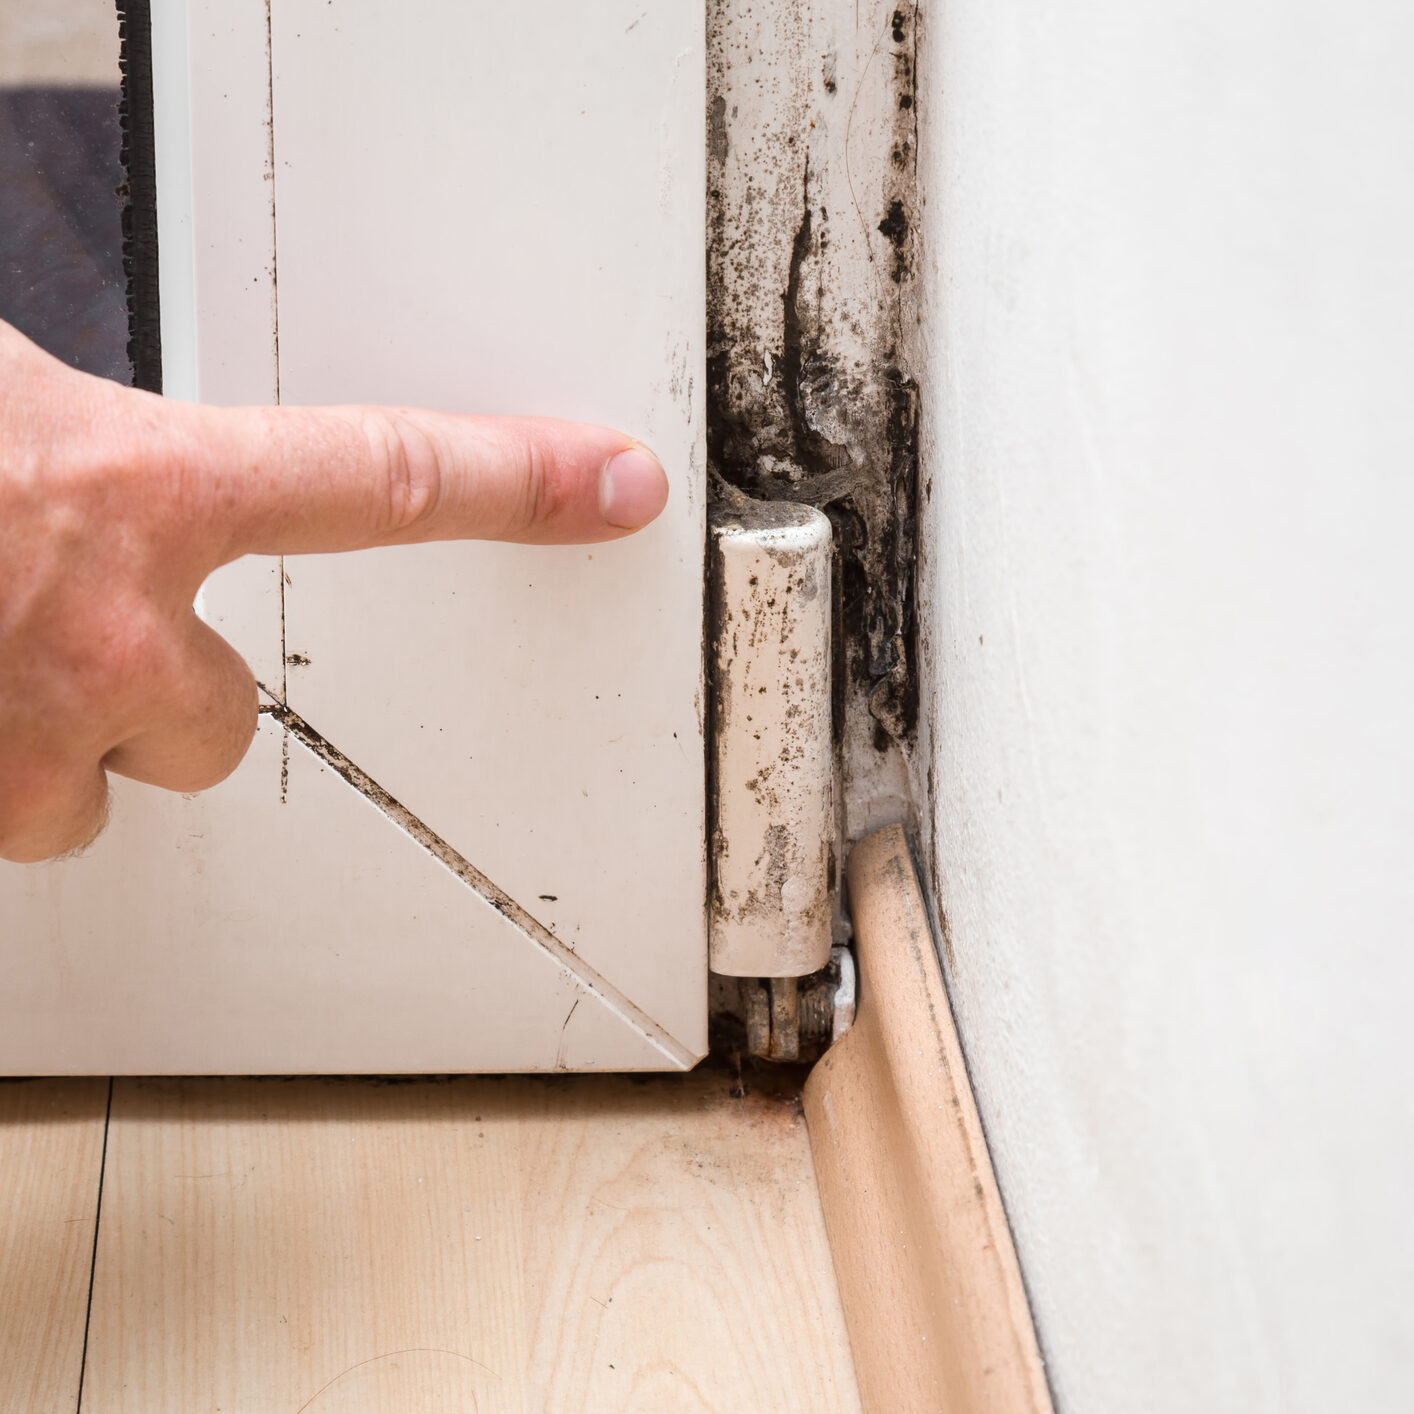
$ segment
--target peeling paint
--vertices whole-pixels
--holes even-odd
[[[846,830],[853,835],[869,819],[881,769],[893,790],[905,779],[902,757],[915,738],[917,714],[914,584],[917,460],[917,392],[905,352],[915,254],[916,164],[916,5],[824,1],[765,12],[752,0],[709,0],[708,442],[714,473],[755,498],[804,502],[826,511],[834,525],[836,552],[836,720],[844,761]]]

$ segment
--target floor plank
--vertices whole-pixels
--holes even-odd
[[[108,1092],[107,1080],[32,1080],[0,1083],[0,1414],[74,1414],[77,1402]]]
[[[392,1414],[412,1410],[701,1413],[859,1410],[799,1102],[762,1094],[733,1099],[729,1077],[709,1071],[683,1077],[473,1078],[387,1085],[366,1080],[116,1082],[85,1384],[84,1414]]]

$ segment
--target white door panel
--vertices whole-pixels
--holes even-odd
[[[681,1062],[681,1054],[580,969],[579,974],[534,942],[301,745],[284,734],[266,717],[246,764],[230,781],[198,797],[179,797],[130,783],[116,783],[114,825],[85,858],[7,873],[6,904],[30,925],[0,949],[0,991],[6,1015],[0,1031],[0,1071],[8,1073],[101,1073],[115,1066],[137,1073],[448,1071],[466,1068],[469,1056],[492,1055],[507,1070],[662,1068]]]
[[[379,401],[503,413],[546,411],[618,425],[652,443],[667,467],[675,490],[665,517],[632,541],[580,550],[455,545],[287,561],[285,628],[288,703],[462,854],[678,1036],[699,1036],[703,1021],[701,948],[701,763],[699,705],[702,521],[700,383],[688,368],[703,331],[702,17],[691,3],[644,12],[632,3],[410,6],[393,23],[382,0],[315,6],[276,3],[272,26],[281,400],[287,403]],[[388,91],[416,91],[417,102],[369,102]]]
[[[705,1050],[706,980],[702,702],[704,70],[702,4],[553,3],[532,9],[431,0],[392,7],[374,0],[273,0],[267,51],[264,4],[155,3],[167,389],[221,403],[258,400],[403,402],[464,411],[548,413],[615,424],[655,446],[674,485],[668,511],[648,532],[612,546],[545,549],[465,544],[239,563],[212,577],[200,608],[249,657],[262,683],[330,746],[323,760],[267,716],[250,756],[228,784],[193,801],[121,784],[112,828],[85,859],[0,873],[0,1071],[398,1071],[664,1068],[686,1065]],[[326,763],[343,755],[363,793]]]
[[[569,549],[468,545],[398,548],[356,557],[304,557],[287,559],[288,703],[396,798],[602,973],[622,979],[625,991],[675,1035],[693,1035],[701,1022],[701,991],[687,980],[703,969],[698,938],[702,908],[700,846],[686,846],[700,828],[702,761],[694,698],[671,688],[695,673],[699,644],[672,640],[687,615],[669,585],[697,578],[665,536],[650,532],[637,543]],[[427,621],[431,634],[412,632],[409,614]],[[620,621],[604,623],[605,605],[616,606]]]

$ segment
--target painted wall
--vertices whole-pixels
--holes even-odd
[[[1390,1410],[1414,1408],[1414,670],[1414,81],[1414,8],[1404,0],[1255,0],[1208,8],[1161,0],[1074,0],[1069,4],[937,0],[928,10],[921,70],[925,225],[925,604],[932,837],[922,844],[936,881],[947,976],[1062,1411]]]

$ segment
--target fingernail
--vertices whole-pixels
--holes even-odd
[[[659,515],[668,500],[668,483],[665,472],[655,456],[645,448],[635,447],[618,453],[607,462],[601,474],[599,497],[601,515],[608,524],[623,529],[637,529],[647,524]]]

